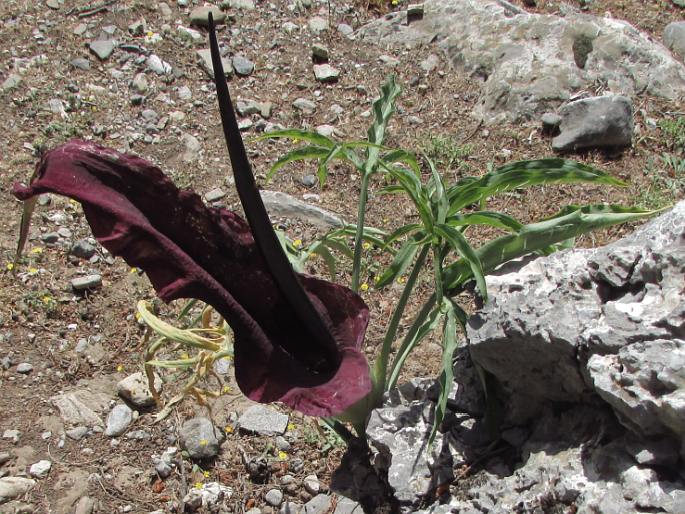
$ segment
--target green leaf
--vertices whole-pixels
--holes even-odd
[[[396,180],[414,204],[417,210],[419,216],[427,232],[432,232],[432,226],[434,222],[430,201],[427,191],[420,182],[420,178],[415,175],[412,171],[407,169],[388,165],[381,161],[381,166],[390,176]]]
[[[298,129],[287,129],[269,132],[268,132],[253,139],[253,141],[258,141],[270,139],[287,138],[297,141],[304,141],[314,145],[330,149],[336,144],[333,140],[314,131],[310,131]]]
[[[386,391],[395,387],[402,368],[407,358],[411,352],[429,333],[433,331],[443,317],[441,306],[435,306],[435,297],[433,294],[424,305],[403,340],[392,364],[389,378],[386,387]]]
[[[440,391],[435,410],[435,418],[428,442],[429,447],[433,443],[437,430],[445,417],[448,398],[453,386],[454,380],[454,366],[453,361],[455,352],[458,347],[457,330],[457,322],[460,317],[464,316],[464,324],[465,322],[465,315],[459,306],[449,299],[445,298],[443,301],[443,308],[446,312],[446,317],[443,329],[443,334],[442,369],[439,379]]]
[[[461,232],[448,225],[443,224],[435,226],[435,230],[461,257],[468,264],[472,274],[476,281],[479,290],[484,301],[487,301],[487,289],[482,266],[479,258],[477,254],[470,245]]]
[[[387,165],[396,164],[404,164],[410,167],[410,168],[419,178],[421,175],[421,169],[415,155],[402,149],[393,149],[379,158]]]
[[[544,184],[577,183],[592,183],[619,186],[626,186],[622,182],[593,167],[570,160],[558,158],[548,158],[546,159],[514,162],[503,166],[474,181],[470,176],[466,182],[462,181],[448,190],[451,205],[450,214],[454,214],[466,206],[474,203],[478,203],[493,195],[518,188]]]
[[[645,211],[637,208],[631,212],[620,207],[620,212],[594,212],[602,209],[597,206],[589,206],[587,214],[581,209],[543,221],[523,226],[518,233],[502,236],[481,246],[475,252],[481,262],[482,268],[486,273],[511,260],[544,249],[562,241],[596,230],[623,223],[643,219],[654,215],[662,211]],[[464,259],[460,259],[446,268],[444,281],[447,289],[454,293],[460,291],[461,286],[474,276],[469,262]]]
[[[375,284],[376,288],[381,288],[391,283],[399,276],[403,274],[411,263],[419,248],[419,245],[415,244],[418,238],[416,235],[405,242],[398,252],[396,253],[392,262],[388,268],[379,276]]]
[[[426,156],[426,160],[429,166],[432,176],[429,184],[430,194],[429,196],[435,223],[441,224],[444,223],[449,209],[449,200],[446,193],[444,183],[433,162]]]
[[[318,255],[322,257],[329,271],[330,276],[332,281],[335,281],[336,275],[336,260],[329,250],[324,244],[325,243],[321,242],[315,246],[311,253]]]
[[[413,223],[411,224],[403,225],[387,236],[384,243],[384,247],[387,247],[393,243],[400,238],[406,235],[419,230],[422,228],[422,225],[417,223]]]
[[[325,159],[329,154],[329,149],[316,146],[307,146],[292,150],[281,157],[273,164],[267,175],[267,180],[270,180],[277,171],[289,163],[297,161],[313,159]]]
[[[446,222],[450,226],[455,227],[475,225],[485,225],[506,230],[510,232],[517,232],[524,226],[520,222],[508,215],[494,211],[477,211],[477,212],[466,214],[456,214],[447,218]]]

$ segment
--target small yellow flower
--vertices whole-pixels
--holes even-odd
[[[405,279],[407,278],[402,276],[397,278],[397,283],[401,284],[405,283],[407,279]]]
[[[204,478],[209,478],[210,476],[210,472],[208,471],[203,471],[203,474]]]
[[[93,112],[97,112],[98,108],[97,110],[97,106],[93,106],[95,105],[91,106],[91,111]]]
[[[12,263],[8,263],[6,264],[6,268],[8,271],[12,271],[14,268],[14,264]]]
[[[297,239],[293,241],[293,246],[296,248],[300,248],[302,245],[302,241],[301,239]]]
[[[397,6],[399,2],[399,0],[392,0],[391,3],[393,6]]]
[[[155,33],[151,31],[147,31],[146,34],[147,37],[152,37],[154,34]]]
[[[131,269],[130,267],[129,273],[132,274],[133,274],[138,272],[138,268],[136,267],[132,267]]]
[[[369,242],[365,242],[362,244],[362,248],[365,250],[367,250],[371,248],[371,244]]]
[[[31,249],[31,254],[41,254],[43,251],[44,250],[40,247],[36,247]]]
[[[227,393],[231,392],[231,387],[227,385],[224,385],[222,389],[222,393],[225,394],[229,394]]]
[[[38,269],[33,267],[29,267],[27,271],[28,271],[29,274],[37,274],[39,270]]]
[[[290,430],[295,430],[296,427],[294,423],[290,422],[287,426],[287,430],[292,431]]]
[[[69,199],[69,203],[73,206],[79,205],[77,201],[73,199]],[[93,98],[95,97],[91,97],[91,100],[95,99]]]
[[[288,456],[286,452],[284,451],[279,451],[278,456],[279,460],[286,460]]]
[[[118,364],[120,365],[117,365],[116,370],[118,372],[122,372],[124,370],[124,366],[122,364]]]
[[[188,353],[187,352],[183,352],[180,357],[182,358],[180,359],[189,359],[190,357]]]
[[[141,314],[138,312],[137,311],[134,315],[135,319],[138,321],[142,318]]]
[[[232,434],[234,430],[233,426],[229,425],[227,425],[224,430],[226,434]]]
[[[360,290],[363,291],[367,291],[369,289],[369,285],[365,282],[360,285]]]
[[[49,295],[45,295],[42,297],[42,301],[44,304],[48,304],[52,302],[53,300],[53,298]]]
[[[199,445],[203,447],[208,445],[209,443],[210,442],[206,439],[202,439],[199,441]]]
[[[202,482],[199,481],[195,483],[194,486],[197,489],[202,489],[203,487],[203,486]]]

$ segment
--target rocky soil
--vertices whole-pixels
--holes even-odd
[[[221,370],[229,385],[210,411],[187,399],[165,421],[154,423],[157,409],[133,374],[141,371],[145,329],[135,316],[135,301],[155,297],[145,277],[107,254],[92,238],[79,205],[57,196],[43,198],[37,208],[25,258],[12,270],[22,206],[9,195],[14,181],[27,181],[41,152],[73,137],[91,139],[153,160],[180,185],[201,192],[208,203],[240,209],[232,184],[205,52],[208,46],[198,3],[187,0],[22,1],[6,0],[0,3],[0,107],[5,128],[0,134],[0,408],[0,512],[53,513],[211,511],[215,503],[228,512],[272,513],[307,504],[307,512],[352,512],[356,504],[329,494],[330,477],[345,451],[339,441],[319,429],[316,422],[276,406],[256,408],[241,397],[231,378],[230,361]],[[249,142],[250,138],[275,126],[319,128],[343,138],[362,139],[370,120],[370,106],[387,74],[395,73],[404,90],[389,129],[388,145],[429,152],[449,178],[484,172],[490,163],[552,155],[550,137],[542,134],[539,118],[487,125],[470,115],[479,102],[481,79],[451,68],[435,47],[377,47],[355,36],[355,30],[390,11],[407,10],[404,1],[377,5],[338,2],[229,0],[215,3],[227,17],[218,34],[232,68],[229,86],[236,102],[255,173],[266,189],[282,191],[346,218],[354,217],[359,178],[346,167],[333,167],[325,188],[318,185],[312,166],[293,166],[266,183],[268,167],[291,146],[285,143]],[[575,157],[629,182],[628,188],[614,190],[574,187],[536,189],[504,196],[490,206],[528,221],[570,203],[601,202],[665,205],[685,196],[682,188],[665,189],[659,157],[673,146],[659,123],[684,112],[679,101],[640,95],[633,99],[636,132],[632,147],[617,155],[591,150]],[[581,3],[585,12],[625,19],[658,41],[666,25],[685,16],[677,4],[663,1],[612,0]],[[413,218],[411,210],[374,193],[383,183],[371,187],[370,224],[389,230]],[[364,295],[374,314],[366,348],[372,357],[383,333],[382,319],[387,319],[396,291],[377,292],[371,287]],[[406,377],[430,375],[439,365],[439,346],[428,342],[407,366]],[[292,238],[307,242],[320,230],[315,225],[285,217],[278,220]],[[624,226],[579,241],[587,247],[617,238],[632,229]],[[532,12],[559,13],[562,4],[541,0],[534,6],[515,4]],[[178,378],[164,384],[164,399],[178,389]],[[371,247],[365,255],[372,271],[380,253]],[[179,306],[161,309],[172,317]],[[342,269],[338,281],[349,280]]]

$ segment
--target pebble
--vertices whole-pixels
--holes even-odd
[[[85,34],[88,29],[88,28],[87,24],[83,23],[78,23],[74,28],[72,32],[74,35],[81,36]]]
[[[226,13],[222,11],[219,7],[213,6],[201,6],[193,9],[190,14],[190,20],[191,24],[199,26],[208,27],[209,25],[209,14],[211,11],[215,25],[224,23],[226,19]]]
[[[30,475],[36,478],[44,478],[48,475],[50,471],[52,466],[52,462],[48,460],[41,460],[31,465],[29,472]]]
[[[278,489],[270,489],[266,494],[264,498],[266,503],[274,507],[278,507],[281,503],[283,499],[283,492]]]
[[[346,37],[348,37],[352,35],[354,31],[354,29],[349,25],[344,23],[340,23],[337,27],[337,31],[342,35]]]
[[[9,452],[3,451],[4,452],[0,452],[0,466],[1,466],[10,461],[12,458],[11,454]]]
[[[59,236],[65,239],[67,239],[71,238],[73,234],[71,230],[65,227],[60,227],[57,232]]]
[[[303,504],[287,501],[279,508],[279,514],[299,514],[303,512]]]
[[[255,66],[253,62],[241,55],[237,55],[233,57],[232,62],[233,69],[234,69],[236,74],[242,76],[249,76],[254,70]]]
[[[76,278],[71,280],[71,287],[76,291],[83,291],[94,288],[102,286],[102,279],[101,275],[97,274],[92,274],[85,276]]]
[[[89,48],[91,52],[97,56],[101,61],[103,61],[109,58],[113,52],[115,48],[115,42],[112,40],[97,40],[99,41],[94,41],[89,44]]]
[[[558,114],[549,112],[542,114],[541,120],[542,126],[542,130],[544,134],[553,134],[558,131],[560,125],[562,121],[562,117]]]
[[[202,146],[199,140],[194,136],[190,134],[184,134],[181,137],[181,142],[184,148],[180,158],[185,162],[193,162],[199,160],[200,153]]]
[[[287,34],[291,34],[300,28],[295,23],[291,22],[285,22],[282,26],[283,31],[287,33]]]
[[[209,203],[212,203],[220,200],[226,196],[225,192],[219,188],[216,188],[211,190],[205,194],[205,201]]]
[[[278,449],[283,451],[287,451],[291,449],[291,444],[282,436],[280,435],[275,437],[275,444]]]
[[[116,437],[122,435],[126,430],[133,420],[133,412],[131,408],[124,404],[117,404],[110,412],[107,417],[106,424],[105,435],[108,437]]]
[[[315,34],[320,34],[328,29],[328,23],[327,19],[319,16],[313,16],[308,22],[308,27],[311,32]]]
[[[327,83],[336,82],[340,75],[340,71],[328,64],[320,64],[313,67],[316,80],[323,83]]]
[[[155,400],[148,386],[148,377],[141,372],[136,372],[123,379],[117,383],[117,394],[126,401],[139,408],[147,408],[155,405]],[[162,383],[160,376],[154,375],[154,386],[157,391],[161,391]]]
[[[262,405],[253,405],[247,409],[238,419],[238,425],[243,431],[260,435],[281,435],[285,433],[289,419],[288,415],[279,412],[269,407]]]
[[[50,232],[44,234],[40,236],[41,241],[47,244],[53,244],[59,241],[59,234],[55,232]]]
[[[19,430],[13,429],[8,429],[3,432],[3,434],[2,438],[11,440],[15,444],[19,442],[21,436],[21,432]]]
[[[150,70],[159,75],[171,74],[173,70],[172,66],[168,63],[162,60],[161,58],[154,54],[152,54],[147,58],[146,63]]]
[[[181,443],[189,455],[191,459],[207,459],[216,456],[219,452],[221,443],[225,437],[222,430],[216,429],[209,419],[202,417],[197,417],[184,422],[180,431],[180,437]]]
[[[327,47],[323,45],[314,43],[312,46],[312,55],[315,60],[328,61],[329,57],[329,51]]]
[[[87,260],[94,256],[96,252],[96,248],[88,241],[84,239],[75,241],[70,250],[70,254],[75,256],[79,258]]]
[[[95,505],[95,500],[87,496],[82,496],[79,500],[75,507],[74,514],[90,514],[94,511]]]
[[[304,468],[304,462],[301,458],[297,457],[290,459],[289,465],[289,469],[294,473],[300,473]]]
[[[76,58],[72,60],[71,59],[70,63],[74,68],[86,71],[90,70],[91,66],[90,67],[90,62],[88,59],[84,58]]]
[[[304,505],[304,512],[308,514],[323,514],[329,511],[331,503],[331,497],[327,495],[323,494],[318,494]]]
[[[255,10],[255,5],[253,0],[229,0],[228,5],[231,9],[242,10]]]
[[[196,52],[199,59],[200,65],[210,78],[214,79],[214,73],[210,50],[208,49],[201,49]],[[233,66],[231,60],[227,57],[222,57],[221,60],[224,73],[225,77],[231,77],[233,74]]]
[[[305,174],[301,179],[301,184],[305,187],[309,188],[313,187],[317,184],[318,180],[316,176],[312,174]]]
[[[191,100],[192,98],[192,93],[191,89],[187,86],[181,86],[177,91],[178,98],[182,100]]]
[[[8,501],[22,496],[28,492],[36,483],[35,480],[22,477],[4,477],[0,479],[0,503],[4,503]]]
[[[18,364],[16,370],[18,373],[23,374],[28,374],[32,372],[33,371],[33,367],[30,363],[26,362],[21,362],[23,363]]]
[[[60,4],[58,0],[47,0],[46,2],[46,6],[51,9],[55,10],[59,10],[60,8]]]
[[[137,73],[131,83],[131,87],[136,93],[140,94],[144,94],[148,91],[149,87],[148,81],[145,73]]]
[[[316,105],[313,101],[302,98],[297,98],[292,104],[294,108],[299,110],[306,114],[313,114],[316,109]]]
[[[78,441],[82,439],[87,436],[88,432],[88,428],[84,426],[78,426],[71,429],[66,430],[66,435],[71,439]]]
[[[320,491],[320,483],[317,476],[314,473],[305,477],[303,483],[305,490],[309,493],[313,495],[317,495]]]
[[[17,87],[18,87],[22,80],[20,75],[14,73],[10,73],[0,87],[0,91],[8,91]]]

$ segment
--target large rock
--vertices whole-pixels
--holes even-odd
[[[275,217],[282,217],[291,219],[295,219],[327,229],[341,227],[344,223],[341,217],[333,213],[315,205],[305,202],[285,193],[276,191],[264,190],[259,192],[270,216]]]
[[[602,248],[565,251],[534,260],[517,271],[488,277],[489,302],[469,322],[467,330],[473,360],[495,377],[507,393],[510,419],[522,421],[535,415],[544,402],[579,402],[597,394],[612,406],[624,424],[640,436],[685,437],[685,221],[685,202],[680,202],[673,210],[642,227],[630,236]]]
[[[583,89],[593,89],[596,84],[604,84],[607,91],[631,97],[644,91],[667,99],[682,99],[685,95],[685,67],[673,57],[667,49],[628,23],[607,17],[600,18],[568,9],[564,16],[532,14],[503,1],[489,0],[427,0],[424,4],[424,14],[422,19],[407,23],[407,10],[390,14],[361,28],[356,35],[381,46],[416,47],[420,45],[436,44],[454,68],[482,81],[481,97],[473,113],[488,123],[532,117],[571,99],[573,94]]]
[[[562,107],[559,112],[561,119],[560,127],[561,133],[552,140],[552,148],[559,152],[566,152],[589,148],[626,147],[632,145],[633,127],[633,111],[631,102],[627,97],[618,95],[608,95],[574,101]]]

